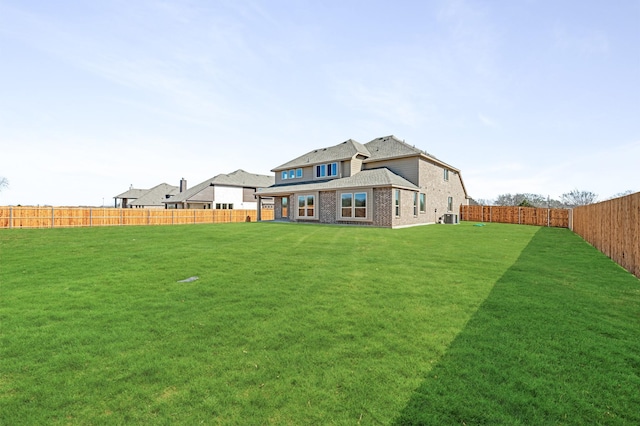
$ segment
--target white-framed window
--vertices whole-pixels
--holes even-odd
[[[426,213],[426,194],[422,193],[420,193],[419,196],[419,209],[420,213]]]
[[[288,177],[288,172],[286,171],[282,171],[281,175],[281,179],[284,180],[286,180]]]
[[[418,215],[418,194],[419,193],[415,192],[413,194],[413,215],[416,216]]]
[[[298,168],[297,170],[296,168],[296,178],[302,178],[303,176],[303,170],[302,168]]]
[[[448,197],[447,205],[447,209],[448,211],[452,211],[453,209],[453,199],[452,197]]]
[[[315,178],[329,177],[338,176],[338,165],[337,161],[332,163],[316,165],[315,170]]]
[[[295,177],[295,170],[291,169],[293,170],[289,170],[289,179],[294,179]]]
[[[368,203],[368,196],[367,192],[355,192],[353,193],[344,193],[340,194],[340,217],[343,219],[355,218],[356,219],[364,219],[368,217],[367,213]]]
[[[449,179],[449,171],[448,169],[444,169],[444,175],[443,173],[444,181],[448,181]]]
[[[216,209],[223,209],[221,210],[233,209],[233,203],[216,203]]]
[[[341,196],[341,211],[340,216],[343,218],[349,218],[353,216],[353,193],[342,193]]]
[[[305,217],[310,218],[315,216],[315,195],[309,194],[303,195],[298,195],[298,217]]]
[[[397,188],[394,192],[394,204],[395,216],[398,217],[400,216],[400,190],[398,189]]]

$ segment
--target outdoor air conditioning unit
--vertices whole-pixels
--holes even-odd
[[[446,224],[458,224],[459,222],[458,215],[456,214],[444,214],[443,219],[443,223]]]

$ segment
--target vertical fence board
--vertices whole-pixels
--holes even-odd
[[[569,227],[569,209],[556,209],[525,207],[511,206],[467,206],[463,205],[460,209],[460,215],[462,219],[466,221],[491,222],[543,226],[558,227]]]
[[[614,199],[573,209],[573,231],[606,255],[636,276],[640,279],[640,192]]]
[[[118,226],[135,226],[162,225],[223,223],[257,221],[257,210],[223,210],[209,209],[205,210],[185,209],[134,209],[100,208],[52,207],[6,207],[0,206],[0,229],[15,228],[48,228]],[[262,210],[262,220],[274,220],[273,210]]]

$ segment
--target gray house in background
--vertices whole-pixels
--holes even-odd
[[[186,181],[182,178],[179,192],[169,199],[164,200],[163,204],[169,209],[242,209],[257,210],[256,189],[268,187],[274,184],[274,176],[252,174],[240,169],[228,174],[220,174],[193,187],[187,189]],[[273,198],[267,197],[262,200],[261,208],[273,208]]]
[[[459,170],[429,154],[393,136],[388,136],[375,139],[365,144],[350,139],[338,145],[314,150],[274,168],[275,184],[271,187],[258,190],[258,197],[274,197],[274,220],[323,223],[352,224],[394,228],[434,223],[441,221],[457,221],[458,206],[468,204],[468,196]]]
[[[179,188],[165,183],[162,183],[150,189],[136,189],[132,187],[127,191],[114,197],[115,201],[115,207],[121,206],[123,208],[165,208],[164,201],[179,192]],[[117,203],[119,199],[121,203]]]

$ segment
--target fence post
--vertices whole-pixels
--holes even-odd
[[[51,228],[54,228],[54,217],[55,219],[54,207],[52,207],[51,210]]]
[[[547,227],[550,227],[550,208],[548,208],[547,211]]]
[[[572,232],[574,231],[573,226],[573,210],[572,208],[568,210],[568,214],[569,228]]]

